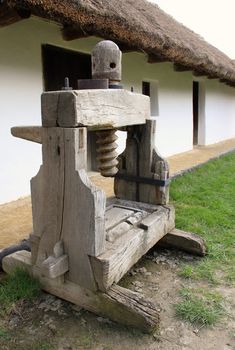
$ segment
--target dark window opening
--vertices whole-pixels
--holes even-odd
[[[199,115],[199,82],[194,81],[193,84],[193,145],[197,145],[198,143],[198,133]]]
[[[42,57],[43,67],[44,89],[46,91],[55,91],[60,90],[64,85],[64,81],[65,77],[68,77],[70,86],[74,89],[77,89],[77,79],[91,79],[91,56],[87,54],[81,53],[74,51],[65,49],[50,45],[42,45]]]
[[[150,97],[150,82],[143,81],[142,84],[142,94]]]

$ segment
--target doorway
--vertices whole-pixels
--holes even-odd
[[[198,145],[198,141],[199,125],[199,82],[195,81],[193,81],[193,144],[194,146]]]

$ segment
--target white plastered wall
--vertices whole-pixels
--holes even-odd
[[[156,82],[158,89],[157,95],[158,101],[157,131],[156,140],[156,145],[160,153],[165,157],[192,149],[193,122],[192,121],[192,74],[183,72],[179,73],[174,71],[171,63],[164,63],[148,64],[144,55],[134,53],[132,54],[124,54],[123,61],[123,76],[126,89],[133,86],[136,92],[141,92],[141,85],[142,81]]]
[[[207,80],[205,83],[205,142],[204,144],[207,145],[215,143],[229,139],[235,137],[235,89],[220,83],[218,80]]]

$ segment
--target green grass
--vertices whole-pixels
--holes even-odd
[[[224,313],[223,305],[222,304],[223,300],[221,295],[219,293],[205,290],[200,288],[197,289],[183,288],[180,293],[182,299],[179,303],[174,305],[176,314],[178,317],[200,327],[209,326],[216,324],[220,320]]]
[[[1,326],[0,328],[0,340],[3,339],[8,339],[9,337],[9,332],[3,328]]]
[[[1,307],[0,311],[0,315],[4,316],[7,313],[9,313],[16,303],[23,300],[31,300],[35,297],[40,294],[40,285],[38,281],[29,276],[27,272],[21,269],[16,269],[14,273],[10,275],[0,283],[0,303]]]
[[[172,181],[170,192],[171,194],[171,200],[174,204],[176,209],[176,227],[183,230],[197,233],[205,239],[208,247],[208,252],[207,257],[203,259],[197,264],[192,265],[188,264],[184,264],[181,269],[180,274],[182,277],[196,279],[203,279],[213,283],[220,283],[221,274],[228,283],[235,282],[235,152],[212,161],[203,166]]]

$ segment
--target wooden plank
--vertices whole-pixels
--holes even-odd
[[[106,249],[104,253],[95,258],[91,257],[91,261],[96,280],[100,290],[106,291],[113,283],[117,283],[126,272],[152,247],[165,235],[173,229],[175,224],[174,222],[175,216],[173,207],[170,206],[166,207],[159,207],[159,211],[156,214],[156,216],[152,222],[152,225],[149,221],[146,231],[146,224],[145,229],[139,228],[134,228],[125,233],[119,238],[115,240],[113,244],[107,242]],[[146,223],[147,218],[143,219]]]
[[[120,177],[116,176],[114,183],[114,192],[117,197],[123,199],[143,202],[153,204],[167,204],[169,201],[169,183],[162,186],[154,184],[148,184],[135,181],[136,177],[149,179],[168,180],[169,178],[169,166],[167,161],[158,154],[155,147],[156,124],[155,120],[146,120],[145,125],[133,126],[128,128],[128,133],[125,151],[120,155],[119,170],[118,174]],[[128,175],[129,179],[121,178],[122,175]],[[130,180],[130,176],[134,179]]]
[[[38,143],[41,144],[42,142],[42,137],[41,135],[42,131],[42,127],[38,126],[17,126],[11,128],[11,134],[15,137]]]
[[[3,267],[5,272],[10,273],[14,270],[17,265],[25,268],[36,277],[38,277],[44,290],[61,298],[76,304],[94,313],[104,317],[107,317],[126,326],[130,326],[135,327],[145,332],[151,333],[155,331],[159,325],[159,310],[151,301],[147,300],[139,293],[134,292],[116,285],[112,286],[106,293],[98,292],[94,292],[88,289],[83,288],[66,280],[64,283],[57,283],[56,281],[37,275],[37,271],[32,269],[30,253],[24,251],[16,253],[4,258]]]
[[[145,124],[145,120],[150,114],[150,108],[149,97],[124,90],[106,89],[100,89],[98,90],[77,90],[69,91],[47,92],[42,94],[42,125],[46,127],[51,127],[56,126],[67,127],[86,126],[94,130],[116,128],[128,125]]]
[[[157,244],[158,245],[165,248],[174,248],[182,250],[195,255],[203,256],[205,255],[207,250],[205,240],[198,235],[195,234],[190,232],[186,232],[181,230],[175,229],[171,231],[160,240]]]
[[[33,234],[32,241],[35,241],[32,258],[40,267],[41,264],[48,256],[53,255],[53,251],[55,243],[60,240],[63,221],[63,212],[64,200],[63,196],[64,192],[64,141],[65,143],[63,129],[59,128],[42,128],[42,142],[43,164],[40,169],[38,174],[31,180],[31,190],[33,219]]]
[[[89,179],[85,171],[87,158],[86,149],[87,142],[86,139],[87,128],[43,128],[42,136],[43,146],[43,165],[40,170],[38,175],[31,181],[32,193],[33,221],[34,233],[31,238],[32,244],[32,257],[33,261],[39,268],[46,267],[42,265],[46,259],[54,254],[55,243],[63,239],[65,252],[69,257],[69,264],[68,279],[73,282],[77,283],[91,289],[96,290],[96,285],[88,256],[95,256],[100,254],[104,251],[105,239],[104,221],[105,205],[105,196],[104,192],[93,185]]]
[[[65,252],[69,257],[69,270],[67,278],[71,281],[87,288],[95,290],[96,286],[93,277],[93,273],[90,264],[89,256],[96,256],[102,253],[105,248],[105,232],[104,221],[106,199],[104,191],[96,187],[89,179],[85,170],[87,156],[86,152],[87,138],[87,128],[64,128],[65,142],[65,181],[63,211],[63,223],[61,233],[61,237],[64,243]]]
[[[107,231],[114,227],[118,224],[124,221],[134,213],[133,210],[116,207],[115,206],[111,208],[108,208],[105,213],[105,227],[106,231]]]

